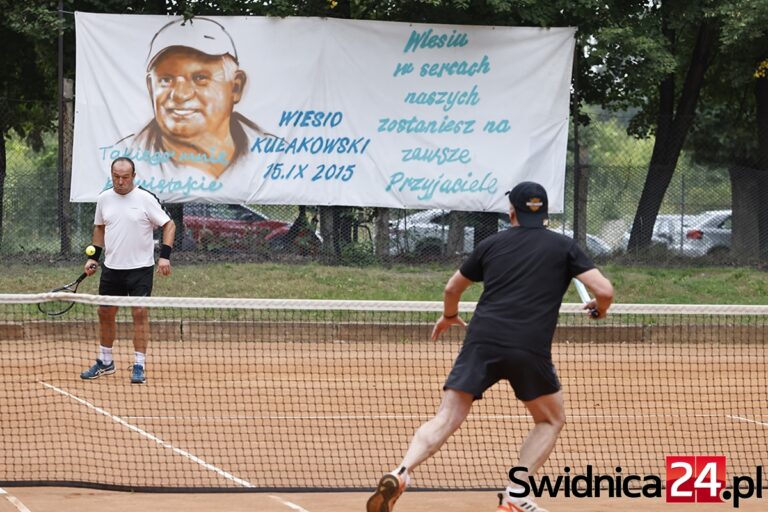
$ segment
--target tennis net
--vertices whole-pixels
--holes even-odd
[[[429,341],[432,325],[442,311],[442,303],[109,297],[41,294],[37,295],[0,295],[0,485],[83,485],[111,489],[156,490],[331,490],[370,489],[382,474],[398,464],[415,429],[434,414],[441,398],[442,384],[461,345],[463,331],[455,326],[438,342]],[[590,465],[595,473],[651,474],[664,475],[665,455],[727,455],[729,474],[753,474],[756,466],[765,463],[768,440],[768,306],[672,306],[615,305],[606,321],[590,321],[577,305],[563,305],[552,353],[564,388],[568,421],[554,452],[539,474],[582,473]],[[477,402],[466,423],[436,456],[419,468],[412,487],[427,489],[495,489],[505,486],[520,443],[532,423],[506,383],[499,383]],[[78,375],[94,362],[98,345],[98,304],[121,305],[115,347],[116,374],[83,382]],[[128,306],[149,307],[151,320],[146,385],[131,385],[129,378],[133,359],[131,310]],[[55,318],[40,314],[35,303],[61,298],[78,302],[67,314]],[[470,319],[474,304],[462,303],[465,318]]]

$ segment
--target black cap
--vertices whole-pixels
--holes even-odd
[[[533,182],[522,182],[506,193],[509,197],[510,203],[514,207],[519,224],[524,227],[545,227],[548,216],[548,200],[546,190],[540,184]]]

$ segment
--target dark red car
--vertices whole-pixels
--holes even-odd
[[[185,243],[189,249],[222,250],[229,250],[253,252],[287,252],[301,254],[315,254],[320,250],[321,240],[311,229],[309,225],[298,225],[292,230],[292,223],[283,221],[270,219],[265,215],[245,205],[229,204],[185,203],[183,209],[183,220],[185,232]]]

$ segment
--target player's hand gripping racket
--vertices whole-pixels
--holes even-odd
[[[37,306],[40,312],[49,316],[58,316],[63,314],[70,310],[75,304],[73,301],[61,300],[52,300],[54,301],[38,302]],[[88,276],[84,271],[75,281],[60,287],[54,289],[49,292],[54,293],[59,292],[76,294],[79,284]],[[97,264],[91,264],[89,268],[92,269],[97,269]],[[93,253],[89,253],[90,247],[85,251],[90,257]]]
[[[581,300],[585,304],[589,304],[592,300],[585,286],[582,282],[575,278],[574,277],[573,281],[578,293]],[[589,313],[591,317],[596,318],[599,316],[599,312],[595,308],[590,308]]]

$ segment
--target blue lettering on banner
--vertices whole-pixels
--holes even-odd
[[[126,157],[131,159],[135,162],[145,162],[151,165],[158,165],[166,163],[172,159],[176,155],[176,151],[163,151],[153,152],[146,150],[128,148],[118,149],[111,145],[109,146],[103,146],[98,148],[101,152],[101,161],[112,161],[120,157]]]
[[[339,165],[335,164],[318,164],[312,172],[311,179],[312,182],[323,180],[327,181],[338,180],[345,182],[349,181],[354,176],[356,164]],[[309,169],[309,164],[291,164],[290,167],[279,162],[268,165],[261,178],[275,180],[299,180],[305,178],[305,172]]]
[[[402,149],[401,151],[403,155],[402,162],[416,161],[430,163],[435,163],[438,165],[455,162],[466,164],[471,162],[470,150],[463,148],[453,148],[449,147],[433,148],[418,147]]]
[[[391,133],[418,133],[439,134],[443,133],[466,134],[474,133],[474,128],[475,120],[455,120],[446,115],[440,122],[433,120],[424,120],[414,116],[409,119],[404,119],[380,118],[379,123],[378,132]]]
[[[456,61],[430,64],[428,63],[423,64],[420,69],[420,76],[423,77],[427,76],[440,78],[445,75],[451,76],[456,75],[473,76],[476,74],[488,74],[491,70],[488,56],[484,55],[481,61],[472,63],[465,61]]]
[[[229,160],[227,158],[227,153],[223,151],[216,153],[216,148],[211,148],[211,153],[204,153],[184,152],[179,155],[178,160],[180,162],[188,161],[193,162],[201,162],[214,164],[217,163],[229,164]]]
[[[408,92],[404,100],[405,103],[425,105],[442,105],[443,111],[448,112],[456,105],[478,105],[480,98],[477,89],[477,85],[474,85],[470,91],[452,91]]]
[[[412,73],[414,70],[414,65],[410,61],[405,63],[397,63],[393,76],[396,77],[399,75],[406,75]]]
[[[484,175],[482,179],[473,178],[473,172],[468,172],[465,177],[457,177],[453,178],[440,174],[437,178],[419,177],[411,177],[402,172],[396,172],[390,176],[389,182],[385,188],[386,193],[395,190],[400,192],[407,191],[418,193],[417,199],[423,201],[431,200],[437,191],[445,195],[464,193],[485,193],[491,195],[496,195],[498,188],[498,180],[492,177],[493,173],[489,172]]]
[[[294,111],[283,111],[279,123],[280,127],[288,126],[301,127],[337,127],[341,122],[344,115],[340,112],[329,112],[310,110],[304,111],[300,110]]]
[[[156,194],[171,193],[180,193],[185,197],[190,195],[195,192],[212,193],[218,192],[224,185],[216,180],[208,182],[204,176],[199,180],[189,177],[185,180],[171,179],[156,179],[155,175],[147,179],[136,179],[135,184],[143,188]],[[102,191],[113,187],[113,183],[110,176],[105,184]]]
[[[420,33],[414,30],[411,34],[404,48],[403,53],[414,52],[418,49],[430,49],[439,48],[462,47],[467,45],[469,41],[468,34],[454,30],[449,34],[433,34],[433,29],[429,29]]]
[[[511,126],[508,120],[504,119],[497,121],[491,120],[487,121],[483,128],[484,131],[490,133],[505,133],[511,130]]]
[[[300,137],[289,139],[270,137],[256,137],[249,151],[256,153],[270,153],[299,154],[303,153],[318,154],[364,154],[372,139],[364,137],[355,138],[345,137],[328,138],[324,137]]]

